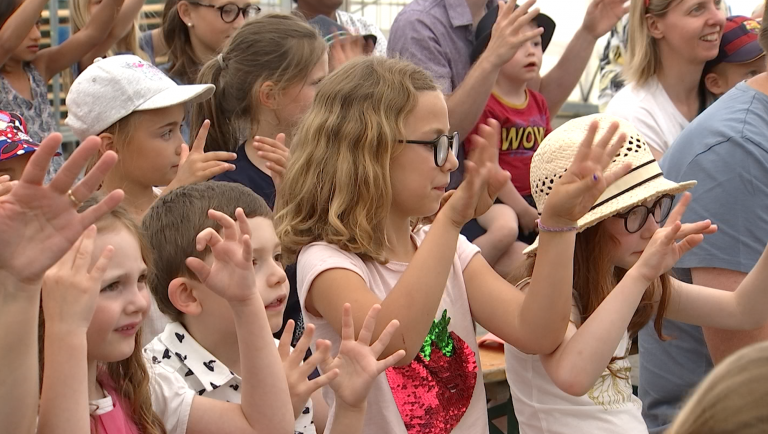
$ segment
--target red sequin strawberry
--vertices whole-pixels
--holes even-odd
[[[472,398],[477,378],[477,366],[475,354],[466,342],[453,332],[447,331],[450,320],[445,309],[440,319],[434,321],[420,352],[408,366],[390,368],[386,371],[387,379],[405,426],[409,434],[449,434],[459,422],[466,411]]]

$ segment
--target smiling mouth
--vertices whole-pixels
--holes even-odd
[[[706,35],[699,38],[701,41],[708,42],[719,42],[720,37],[718,33],[713,33]]]
[[[284,303],[287,297],[283,296],[278,298],[269,304],[265,306],[265,309],[271,310],[280,308]]]

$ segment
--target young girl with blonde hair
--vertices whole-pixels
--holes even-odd
[[[729,433],[750,434],[760,434],[768,432],[768,415],[764,404],[768,401],[768,390],[765,386],[768,382],[768,342],[762,342],[743,348],[727,358],[712,371],[697,388],[683,408],[667,433],[672,434],[725,434]]]
[[[552,249],[536,269],[532,282],[536,289],[525,296],[496,274],[459,231],[465,222],[486,211],[509,176],[495,165],[500,128],[496,120],[479,127],[479,136],[472,137],[477,149],[467,166],[466,179],[458,190],[446,193],[450,172],[456,169],[456,140],[449,130],[447,109],[443,95],[427,72],[405,61],[380,58],[365,58],[349,62],[324,80],[292,143],[292,159],[277,195],[277,231],[289,263],[298,259],[298,289],[305,319],[316,326],[315,338],[330,340],[338,348],[342,321],[337,309],[349,302],[356,313],[381,303],[380,321],[399,320],[401,327],[384,351],[385,356],[404,349],[406,358],[378,378],[368,399],[378,404],[367,412],[363,432],[390,433],[474,433],[488,431],[484,389],[478,361],[474,322],[532,354],[553,352],[568,320],[571,274],[564,268],[566,249]],[[586,213],[579,202],[596,198],[623,170],[602,175],[617,146],[608,146],[612,134],[607,134],[593,147],[594,134],[583,141],[581,157],[554,188],[553,199],[540,219],[543,228]],[[542,235],[542,243],[549,245],[568,235],[551,231]],[[431,226],[414,225],[417,220],[437,214]],[[326,401],[335,406],[330,390],[324,390]],[[560,274],[546,271],[559,266]],[[384,330],[377,326],[374,337]]]
[[[509,345],[505,346],[506,370],[515,410],[522,432],[550,434],[571,433],[647,433],[648,429],[641,416],[641,403],[632,393],[629,375],[631,367],[627,359],[632,338],[655,315],[655,330],[662,339],[662,321],[666,318],[694,324],[721,328],[750,330],[768,322],[768,293],[762,284],[768,276],[768,254],[764,254],[748,277],[734,293],[683,283],[666,274],[682,255],[703,241],[703,235],[717,232],[709,220],[684,225],[680,222],[691,195],[685,194],[673,210],[674,195],[693,187],[695,182],[675,183],[664,178],[645,141],[629,122],[605,115],[597,115],[573,120],[560,127],[544,140],[533,159],[531,170],[531,184],[538,209],[548,210],[552,196],[548,187],[552,181],[568,170],[582,136],[598,122],[603,131],[610,124],[617,125],[625,139],[608,169],[629,165],[632,169],[588,206],[589,211],[583,218],[561,222],[561,229],[574,234],[565,263],[573,264],[573,279],[560,289],[572,292],[572,310],[568,327],[555,351],[535,356]],[[535,243],[525,252],[530,255],[521,274],[510,280],[525,291],[540,260],[550,255],[550,249],[565,249],[565,245],[542,246]]]
[[[701,91],[700,82],[705,63],[717,56],[726,16],[721,9],[722,0],[631,0],[628,30],[627,62],[622,71],[626,80],[627,85],[615,95],[607,107],[606,113],[628,120],[634,125],[647,141],[655,158],[659,160],[682,130],[705,108],[706,100]]]

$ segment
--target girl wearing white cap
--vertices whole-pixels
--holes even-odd
[[[655,327],[661,338],[663,317],[699,325],[730,329],[753,329],[768,321],[768,291],[763,283],[768,277],[768,255],[764,254],[750,275],[734,293],[683,283],[666,274],[680,257],[703,240],[703,235],[713,233],[718,229],[708,221],[681,225],[680,220],[690,199],[690,194],[683,195],[676,208],[672,208],[674,196],[694,186],[695,181],[677,184],[664,178],[645,141],[630,123],[603,114],[569,121],[545,139],[532,160],[531,183],[538,210],[545,212],[552,197],[550,185],[563,175],[577,152],[578,144],[589,130],[591,135],[598,125],[602,131],[617,123],[625,138],[625,143],[608,168],[630,165],[631,170],[589,205],[589,211],[582,217],[550,227],[540,225],[540,234],[552,231],[570,234],[572,256],[563,261],[559,271],[573,268],[572,290],[573,298],[570,323],[558,348],[550,354],[537,356],[526,354],[509,345],[505,347],[507,377],[522,433],[648,433],[641,415],[641,403],[632,393],[629,375],[631,367],[627,359],[632,337],[656,314]],[[528,286],[534,265],[544,255],[551,255],[551,250],[567,248],[565,244],[540,246],[536,242],[525,252],[530,255],[520,276],[514,276],[511,282],[524,291]]]

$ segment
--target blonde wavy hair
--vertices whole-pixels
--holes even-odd
[[[751,434],[762,434],[768,432],[768,413],[765,408],[768,397],[768,342],[761,342],[742,349],[731,355],[715,368],[701,383],[681,411],[666,434],[724,434],[728,433]]]
[[[398,141],[404,137],[404,122],[416,107],[419,93],[438,90],[434,80],[426,71],[406,61],[376,57],[366,57],[349,62],[333,73],[320,84],[313,105],[296,131],[291,145],[292,159],[277,195],[275,225],[282,244],[282,254],[290,264],[295,261],[302,247],[317,241],[323,241],[368,260],[386,263],[386,248],[385,225],[391,205],[390,160],[401,147]]]

